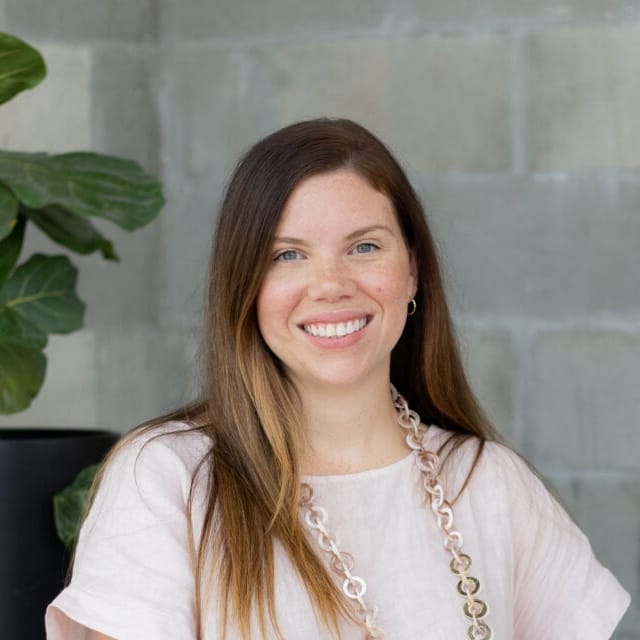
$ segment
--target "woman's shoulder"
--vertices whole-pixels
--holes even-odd
[[[178,460],[187,467],[195,467],[210,453],[212,446],[211,438],[202,427],[182,420],[170,420],[142,425],[125,434],[111,452],[110,459],[136,459],[151,460],[157,457],[163,457],[170,456]]]
[[[430,425],[427,432],[427,445],[430,450],[438,454],[441,462],[441,472],[455,488],[457,494],[464,487],[472,491],[489,487],[494,491],[506,488],[514,489],[538,490],[542,484],[537,475],[527,461],[516,450],[501,442],[483,439],[477,436],[449,431],[434,425]]]
[[[151,495],[161,492],[172,494],[181,501],[188,495],[193,479],[201,474],[206,477],[205,473],[212,449],[211,440],[203,429],[183,421],[170,420],[141,426],[124,435],[112,450],[104,461],[101,475],[99,495],[120,495],[124,492],[144,496]]]

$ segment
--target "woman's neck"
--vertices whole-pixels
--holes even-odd
[[[353,388],[329,388],[306,390],[299,390],[302,401],[303,452],[302,459],[302,472],[307,475],[328,475],[352,473],[391,464],[406,455],[408,450],[404,440],[404,434],[398,425],[389,389],[386,383],[382,385],[363,385]]]

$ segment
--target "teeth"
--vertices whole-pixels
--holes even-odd
[[[367,323],[366,317],[355,320],[351,320],[345,323],[308,324],[303,327],[306,333],[316,337],[343,337],[363,329]]]

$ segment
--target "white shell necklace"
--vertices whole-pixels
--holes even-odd
[[[391,390],[399,426],[407,430],[406,442],[414,453],[414,460],[423,477],[423,484],[431,510],[444,537],[444,548],[451,557],[450,568],[453,574],[458,577],[457,593],[465,599],[462,610],[471,623],[466,636],[471,640],[492,640],[492,630],[483,619],[488,612],[488,606],[481,600],[475,597],[480,588],[480,581],[469,574],[472,563],[470,556],[462,552],[463,540],[462,534],[453,527],[454,515],[451,504],[445,499],[443,487],[439,479],[440,460],[436,454],[425,449],[423,442],[427,429],[421,422],[417,413],[409,409],[406,401],[392,385]],[[357,618],[365,630],[365,640],[384,638],[384,631],[376,623],[378,608],[374,605],[369,605],[364,598],[367,591],[367,585],[364,579],[352,573],[354,562],[352,555],[339,549],[336,537],[327,527],[328,517],[327,509],[313,504],[313,491],[310,485],[303,483],[300,506],[306,523],[316,534],[317,544],[329,557],[329,564],[332,570],[343,579],[342,592],[355,605]]]

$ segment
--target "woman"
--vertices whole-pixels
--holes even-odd
[[[205,337],[206,382],[201,402],[135,431],[110,456],[80,536],[71,583],[47,610],[48,640],[74,640],[85,637],[130,640],[241,638],[396,638],[471,639],[609,638],[627,605],[628,596],[592,555],[588,542],[519,457],[501,444],[473,398],[460,364],[434,247],[418,198],[398,164],[378,139],[348,120],[317,120],[290,125],[257,143],[240,162],[229,185],[219,217],[210,270]]]

